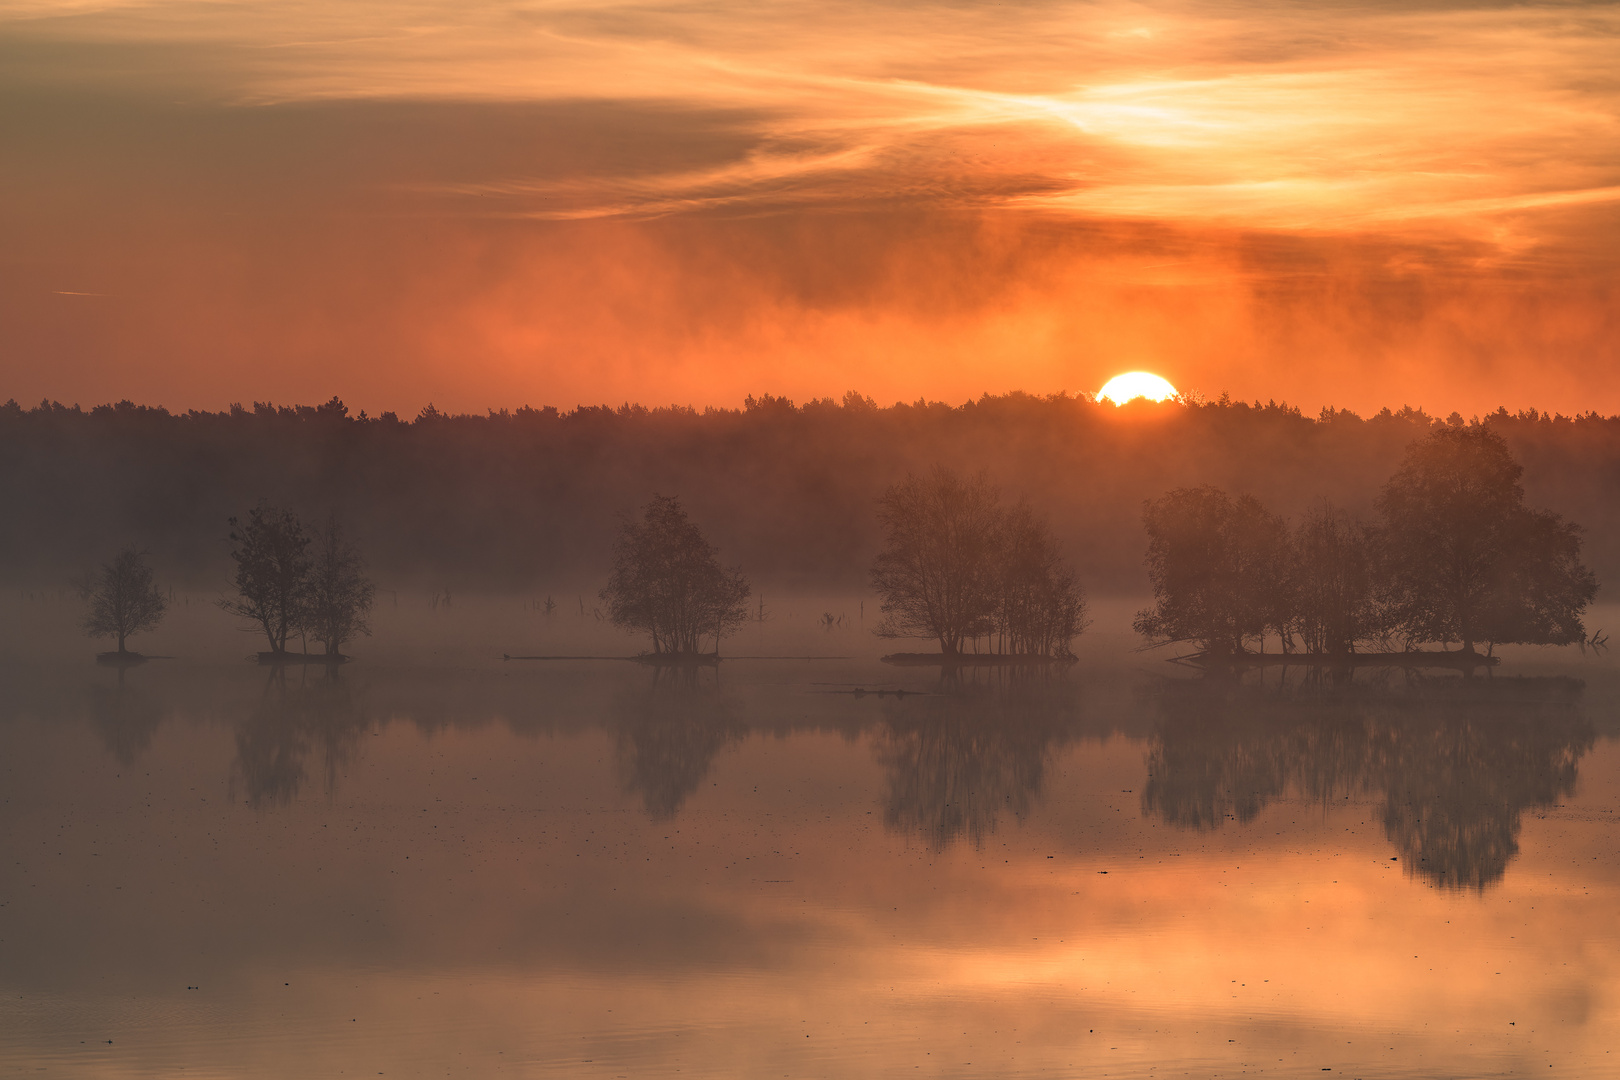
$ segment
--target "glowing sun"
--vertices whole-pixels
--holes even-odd
[[[1147,372],[1134,371],[1118,375],[1109,380],[1098,393],[1097,400],[1111,402],[1117,406],[1138,398],[1145,398],[1152,401],[1161,402],[1175,397],[1178,392],[1174,386],[1162,377]]]

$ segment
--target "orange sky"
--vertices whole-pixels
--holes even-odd
[[[1607,6],[1178,4],[708,3],[238,3],[12,0],[0,14],[0,398],[97,402],[124,397],[180,408],[341,397],[370,411],[608,402],[737,404],[746,393],[959,400],[988,390],[1091,391],[1120,369],[1153,369],[1186,389],[1368,410],[1411,402],[1440,412],[1529,407],[1620,412],[1620,10]]]

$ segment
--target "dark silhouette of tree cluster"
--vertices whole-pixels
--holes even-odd
[[[245,524],[231,517],[231,555],[237,566],[234,584],[239,595],[219,601],[225,611],[258,624],[266,635],[271,653],[285,653],[287,638],[295,633],[302,619],[307,580],[312,565],[307,553],[309,541],[298,518],[291,511],[259,506],[250,511]]]
[[[1596,594],[1596,578],[1580,561],[1580,528],[1556,514],[1527,508],[1519,481],[1522,471],[1501,437],[1484,426],[1442,427],[1411,447],[1401,467],[1384,488],[1379,504],[1383,522],[1380,536],[1393,624],[1410,641],[1460,642],[1471,652],[1476,642],[1565,645],[1586,639],[1580,616]]]
[[[1580,561],[1580,528],[1554,513],[1526,508],[1518,465],[1502,438],[1484,425],[1442,425],[1412,445],[1378,500],[1380,523],[1366,527],[1325,502],[1308,511],[1294,530],[1249,495],[1234,497],[1212,487],[1177,489],[1147,504],[1143,518],[1149,541],[1146,560],[1156,604],[1136,616],[1135,629],[1154,641],[1192,641],[1209,657],[1233,656],[1274,633],[1287,653],[1302,645],[1306,653],[1342,657],[1370,644],[1460,643],[1470,655],[1477,644],[1572,644],[1587,640],[1581,616],[1596,594],[1596,578]]]
[[[302,622],[310,638],[322,644],[328,656],[341,655],[342,644],[371,633],[367,616],[374,602],[374,585],[364,574],[358,549],[346,539],[335,517],[316,535],[308,577]]]
[[[985,641],[990,652],[1012,656],[1068,657],[1071,642],[1085,627],[1085,595],[1059,553],[1047,523],[1022,502],[1009,509],[1001,507],[998,494],[982,475],[965,480],[949,469],[937,467],[926,479],[913,475],[887,489],[878,504],[885,537],[870,577],[882,600],[883,619],[876,632],[883,637],[921,637],[937,639],[944,657],[960,656],[965,645]]]
[[[1290,574],[1285,593],[1287,601],[1277,630],[1286,647],[1291,648],[1296,634],[1306,653],[1342,656],[1354,652],[1359,645],[1386,641],[1390,625],[1387,606],[1380,601],[1373,535],[1365,527],[1325,500],[1306,512],[1293,534],[1287,565]]]
[[[1287,526],[1250,495],[1233,496],[1208,486],[1173,491],[1147,505],[1142,518],[1149,538],[1146,560],[1157,605],[1138,614],[1134,626],[1139,633],[1156,640],[1197,642],[1206,653],[1220,655],[1244,652],[1245,643],[1261,636],[1279,620],[1281,594],[1286,578]]]
[[[250,511],[245,523],[231,517],[231,555],[236,564],[237,597],[221,599],[221,608],[253,623],[266,634],[271,655],[285,655],[289,637],[300,633],[322,644],[327,657],[338,657],[345,642],[370,633],[367,615],[373,605],[374,585],[363,574],[359,552],[344,536],[334,517],[312,543],[297,515],[288,510],[260,505]]]
[[[1071,656],[1071,643],[1087,625],[1085,594],[1075,576],[1059,552],[1046,519],[1037,517],[1027,502],[1020,502],[1003,513],[995,562],[995,601],[990,624],[993,651],[1014,655],[1059,658]]]
[[[614,562],[609,582],[599,593],[615,626],[651,635],[654,655],[699,656],[704,640],[712,636],[717,654],[721,638],[741,627],[748,619],[749,586],[738,570],[721,568],[716,550],[689,519],[676,497],[654,496],[639,519],[624,520],[614,551]]]
[[[153,570],[145,564],[145,553],[127,547],[110,563],[104,564],[99,575],[93,580],[88,591],[89,609],[84,626],[91,637],[116,637],[118,656],[127,656],[126,638],[155,628],[161,621],[167,607],[165,599],[155,586]]]
[[[1363,416],[1332,408],[1310,416],[1285,404],[1226,400],[1117,408],[1069,396],[1012,393],[952,404],[924,401],[878,405],[857,394],[796,404],[766,396],[743,408],[523,408],[476,414],[359,415],[339,401],[297,406],[252,403],[218,412],[179,412],[127,402],[86,408],[45,402],[31,408],[0,404],[0,576],[16,586],[62,579],[104,560],[108,534],[147,551],[160,580],[196,590],[235,573],[219,540],[219,522],[243,512],[243,491],[277,506],[295,506],[311,525],[337,512],[376,579],[458,592],[523,589],[543,596],[605,577],[618,508],[643,505],[651,491],[673,491],[728,560],[747,566],[756,590],[853,592],[863,588],[884,536],[871,507],[889,485],[942,463],[965,476],[982,469],[1009,503],[1024,495],[1051,524],[1091,595],[1136,595],[1144,590],[1140,512],[1144,498],[1200,485],[1248,493],[1293,522],[1323,497],[1352,517],[1373,521],[1378,488],[1399,466],[1405,447],[1445,421],[1410,408]],[[1585,524],[1584,560],[1605,580],[1620,576],[1620,417],[1496,412],[1484,418],[1523,466],[1527,502]]]

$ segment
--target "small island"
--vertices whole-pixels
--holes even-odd
[[[1581,618],[1597,592],[1596,577],[1580,561],[1580,527],[1525,505],[1519,466],[1501,436],[1482,423],[1442,425],[1412,444],[1377,499],[1378,522],[1364,525],[1325,501],[1312,508],[1294,528],[1247,493],[1234,496],[1211,486],[1175,489],[1146,505],[1143,522],[1149,539],[1146,561],[1156,603],[1138,614],[1133,627],[1153,644],[1192,643],[1198,651],[1174,659],[1208,670],[1274,666],[1444,668],[1468,673],[1497,666],[1494,646],[1510,644],[1604,646],[1605,636],[1587,633]]]
[[[351,658],[345,654],[320,652],[316,653],[284,651],[280,652],[268,651],[261,651],[254,655],[256,662],[262,665],[314,665],[333,666],[349,663]]]
[[[1020,653],[962,653],[950,654],[929,652],[919,653],[902,652],[884,655],[880,658],[881,662],[897,666],[930,667],[1065,667],[1078,661],[1073,655],[1052,656],[1048,655]]]
[[[245,621],[248,632],[263,633],[270,648],[254,655],[260,665],[320,665],[334,668],[351,660],[341,650],[345,643],[371,632],[368,619],[374,600],[374,584],[364,574],[360,550],[349,540],[334,514],[312,538],[293,511],[260,503],[249,511],[246,519],[229,518],[237,595],[220,600],[219,607]],[[320,652],[290,651],[287,643],[295,634],[303,641],[313,640],[325,647]]]

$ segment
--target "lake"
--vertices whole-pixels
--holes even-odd
[[[611,660],[504,661],[503,653],[615,655],[636,651],[571,594],[548,616],[534,598],[381,594],[375,629],[345,668],[269,670],[242,659],[260,646],[200,597],[180,597],[163,630],[133,647],[174,656],[122,671],[97,666],[64,596],[23,592],[7,599],[0,668],[0,1076],[147,1077],[991,1077],[1620,1075],[1619,667],[1571,650],[1512,650],[1490,676],[1378,671],[1339,681],[1288,668],[1214,679],[1134,648],[1127,601],[1098,603],[1077,664],[1058,674],[974,671],[957,678],[880,664],[871,600],[766,597],[770,617],[726,643],[726,654],[832,659],[737,659],[691,675]]]

